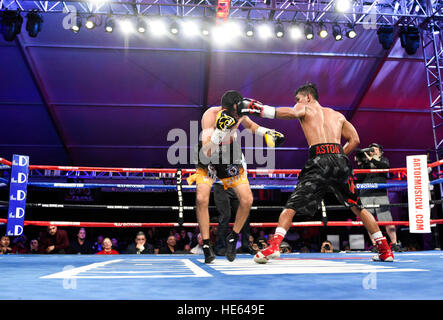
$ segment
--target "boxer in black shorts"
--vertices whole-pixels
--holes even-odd
[[[347,206],[356,206],[361,209],[362,207],[358,194],[358,190],[355,189],[352,173],[352,168],[349,159],[344,153],[342,145],[329,143],[316,145],[309,147],[309,158],[299,176],[299,180],[295,190],[291,195],[286,203],[285,208],[293,209],[300,215],[312,217],[318,210],[326,192],[333,192],[339,201],[343,203]]]
[[[331,191],[336,195],[338,199],[347,205],[355,215],[359,217],[368,231],[375,240],[379,255],[374,256],[372,260],[387,261],[393,261],[393,254],[374,217],[369,211],[363,209],[352,179],[352,169],[347,156],[357,147],[360,142],[358,134],[353,125],[340,113],[330,108],[322,107],[318,101],[318,91],[314,84],[309,83],[300,87],[295,91],[296,105],[292,108],[285,107],[274,108],[255,101],[240,104],[238,110],[240,115],[254,114],[261,117],[272,115],[272,118],[293,120],[297,118],[302,128],[309,146],[309,158],[299,177],[299,181],[294,192],[290,197],[283,211],[281,212],[271,245],[256,254],[253,260],[258,263],[266,263],[269,259],[280,257],[279,247],[286,234],[287,230],[291,227],[294,216],[306,218],[306,216],[312,217],[318,209],[320,203],[326,192]],[[342,148],[340,142],[343,137],[347,141]]]

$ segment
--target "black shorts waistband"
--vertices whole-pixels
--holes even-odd
[[[313,158],[317,156],[331,154],[345,154],[341,145],[336,143],[321,143],[323,144],[318,144],[314,145],[309,148],[309,158]]]

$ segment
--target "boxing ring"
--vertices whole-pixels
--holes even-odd
[[[203,255],[185,254],[163,255],[113,255],[109,256],[85,255],[0,255],[0,271],[3,276],[0,286],[0,299],[7,300],[237,300],[441,300],[443,296],[443,254],[438,250],[409,252],[395,252],[395,261],[391,263],[372,262],[372,252],[354,251],[331,253],[296,253],[282,254],[280,258],[262,266],[254,263],[250,254],[238,254],[235,262],[230,262],[224,257],[218,257],[213,264],[205,264]],[[171,192],[171,206],[142,205],[97,205],[54,203],[26,203],[26,208],[44,208],[48,210],[78,209],[82,210],[98,209],[116,211],[171,211],[177,214],[177,222],[121,222],[47,221],[25,220],[24,226],[39,226],[123,228],[174,227],[197,227],[198,223],[184,222],[184,214],[190,214],[195,218],[194,206],[187,206],[183,201],[182,192],[193,192],[195,188],[184,183],[186,176],[196,171],[189,169],[152,169],[49,166],[29,165],[28,193],[38,189],[75,188],[106,188],[110,190],[145,190],[151,192]],[[248,170],[252,190],[293,190],[300,170]],[[326,213],[335,210],[343,210],[344,206],[323,206],[321,221],[292,222],[292,227],[362,227],[362,221],[329,221]],[[357,188],[406,188],[408,184],[404,180],[406,167],[382,170],[394,175],[398,181],[375,185],[356,185]],[[0,158],[3,174],[0,179],[3,188],[9,187],[8,172],[11,166],[11,161]],[[282,206],[252,206],[251,215],[262,210],[280,211]],[[276,227],[276,222],[250,222],[251,227]],[[383,221],[379,225],[409,226],[409,221]],[[438,171],[436,179],[430,181],[431,186],[443,182]],[[431,228],[443,223],[443,219],[431,219]],[[123,178],[133,181],[148,181],[148,183],[120,183]],[[66,181],[74,178],[92,181],[79,183]],[[443,161],[427,164],[432,169],[439,167]],[[407,207],[407,203],[391,203],[391,207]],[[432,205],[440,205],[442,200],[431,200]],[[369,170],[354,170],[355,174],[373,171]],[[0,207],[7,208],[7,202],[2,201]],[[5,224],[7,219],[1,218],[0,223]],[[164,184],[166,178],[171,184]]]

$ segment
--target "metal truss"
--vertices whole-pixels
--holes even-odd
[[[443,0],[353,0],[352,5],[345,13],[339,13],[336,9],[337,0],[271,0],[269,5],[265,4],[263,0],[232,0],[228,19],[250,20],[254,21],[267,20],[278,20],[282,22],[291,22],[334,23],[341,24],[362,25],[374,29],[380,25],[419,25],[425,23],[431,12],[437,20],[443,17],[441,6]],[[91,15],[160,16],[198,17],[203,18],[215,17],[217,6],[217,0],[116,0],[102,1],[98,0],[44,1],[18,0],[0,0],[0,9],[19,10],[26,12],[36,10],[43,13],[70,13],[75,12],[81,15]]]

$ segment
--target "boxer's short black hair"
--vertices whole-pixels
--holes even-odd
[[[221,102],[222,109],[223,108],[228,109],[228,111],[233,111],[233,108],[234,104],[237,104],[243,100],[243,97],[240,92],[233,90],[228,90],[230,91],[226,91],[222,97]]]
[[[295,92],[294,96],[296,96],[300,93],[304,95],[311,94],[311,95],[314,99],[318,101],[319,97],[317,88],[315,84],[313,83],[306,83],[298,88]]]

